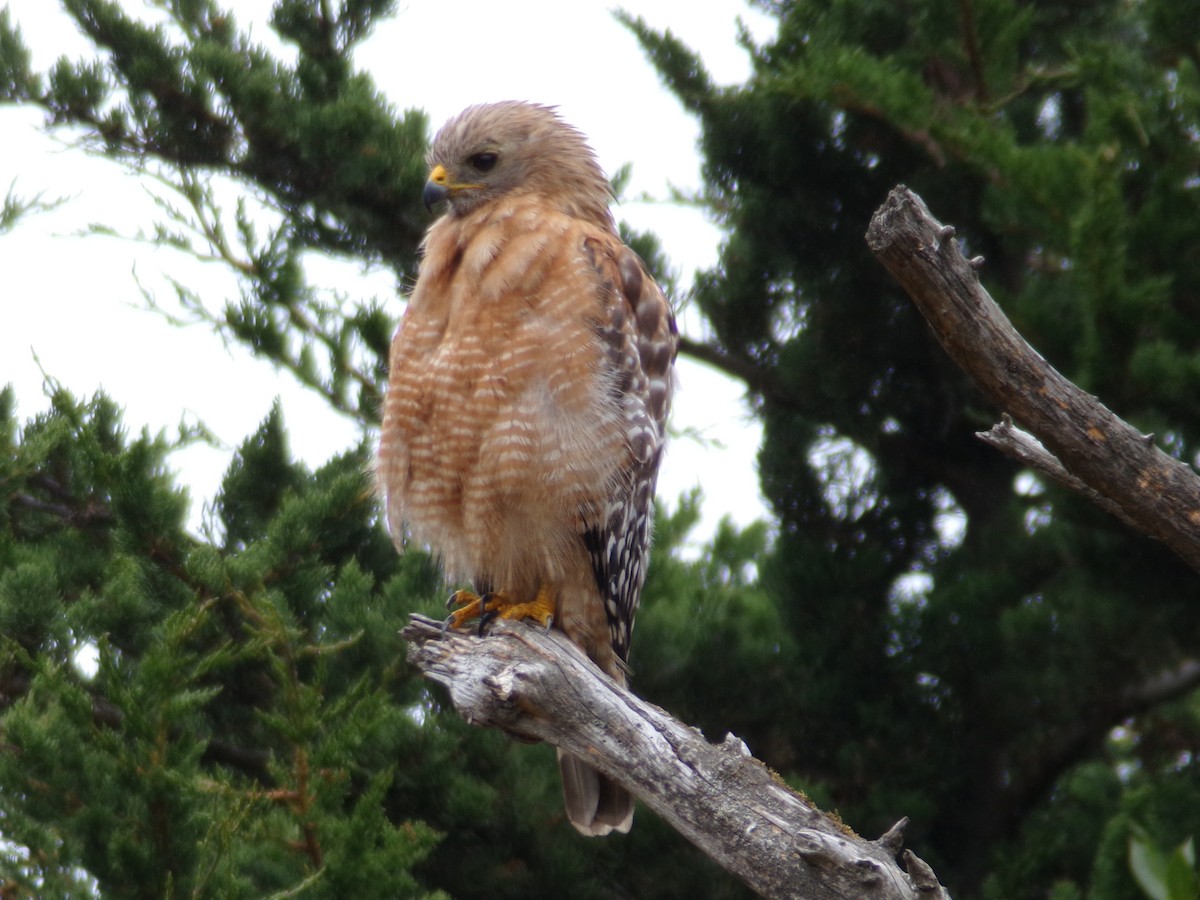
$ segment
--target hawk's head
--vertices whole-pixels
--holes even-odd
[[[446,199],[450,215],[464,215],[501,196],[522,193],[538,195],[569,215],[590,219],[610,229],[613,223],[607,206],[611,197],[610,185],[582,134],[559,118],[553,108],[524,102],[513,101],[470,107],[446,123],[438,133],[427,158],[431,170],[422,196],[428,209]]]

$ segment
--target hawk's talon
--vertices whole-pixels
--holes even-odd
[[[493,621],[499,614],[496,609],[489,606],[492,596],[492,592],[487,592],[480,598],[481,604],[481,610],[478,616],[478,632],[479,636],[483,636],[485,627]]]
[[[453,610],[446,621],[448,628],[461,629],[465,623],[479,616],[482,606],[481,598],[470,590],[457,590],[447,600],[446,608]]]
[[[485,627],[497,618],[516,620],[528,618],[537,622],[549,631],[554,621],[555,605],[553,589],[543,584],[533,600],[524,602],[515,601],[504,591],[488,591],[481,596],[469,590],[457,590],[448,599],[446,608],[454,608],[446,622],[447,628],[462,629],[470,620],[478,619],[478,633],[482,636]]]

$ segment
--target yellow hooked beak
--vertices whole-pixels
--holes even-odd
[[[432,211],[433,206],[443,200],[451,197],[460,190],[478,189],[484,186],[476,183],[458,183],[451,181],[449,174],[443,165],[438,164],[431,170],[424,188],[422,198],[427,210]]]

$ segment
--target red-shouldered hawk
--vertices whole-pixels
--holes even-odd
[[[465,605],[451,617],[456,627],[480,613],[534,618],[560,629],[621,685],[648,558],[655,482],[664,445],[678,337],[670,305],[636,253],[622,243],[609,210],[610,186],[582,135],[545,106],[512,101],[469,108],[446,124],[434,140],[424,198],[428,208],[445,199],[447,209],[426,234],[418,279],[392,346],[378,468],[390,531],[398,545],[409,539],[439,556],[449,580],[471,582],[479,595],[461,591],[454,596]],[[559,752],[566,808],[572,824],[587,836],[630,830],[633,797],[583,762]]]

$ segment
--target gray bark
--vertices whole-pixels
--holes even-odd
[[[1190,467],[1154,447],[1153,436],[1141,433],[1059,373],[1020,336],[978,279],[983,259],[966,260],[954,238],[954,229],[935,220],[921,199],[904,186],[897,186],[873,217],[866,235],[868,245],[890,274],[904,287],[949,356],[999,409],[1037,440],[1028,442],[1002,425],[988,433],[988,441],[1038,471],[1089,497],[1132,527],[1165,543],[1191,567],[1200,571],[1200,480]]]
[[[732,734],[717,744],[605,677],[562,633],[522,622],[496,621],[485,638],[446,629],[441,622],[414,615],[402,635],[409,641],[409,660],[429,678],[447,688],[455,708],[471,724],[498,728],[519,739],[545,741],[582,759],[621,784],[713,859],[766,898],[911,898],[950,899],[928,866],[901,847],[904,819],[876,841],[863,839],[786,786]]]

